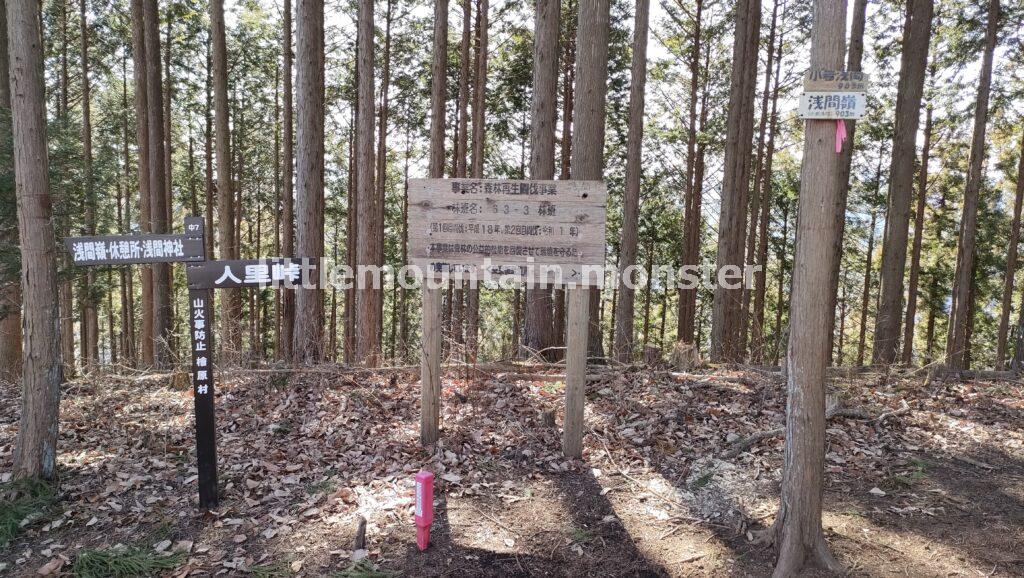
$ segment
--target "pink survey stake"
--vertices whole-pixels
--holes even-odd
[[[429,534],[433,516],[433,491],[434,473],[424,470],[415,475],[415,522],[417,534],[417,545],[422,552],[429,546]]]

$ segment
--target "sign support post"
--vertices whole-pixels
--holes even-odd
[[[430,286],[430,279],[424,275],[422,291],[422,314],[421,393],[421,444],[425,446],[435,443],[439,438],[439,423],[441,399],[441,326],[442,322],[441,305],[441,290]]]
[[[577,458],[582,457],[582,442],[584,426],[584,408],[589,322],[589,288],[585,286],[568,287],[566,370],[565,413],[563,425],[563,452],[566,457]]]
[[[203,509],[215,508],[218,504],[216,442],[216,422],[214,398],[214,352],[213,329],[215,321],[213,314],[214,297],[212,289],[195,289],[189,288],[189,313],[192,347],[192,380],[194,391],[194,405],[199,493],[199,506]]]

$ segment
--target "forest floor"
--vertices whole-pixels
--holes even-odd
[[[638,367],[598,370],[587,388],[585,453],[583,461],[565,460],[559,450],[563,384],[555,378],[488,367],[488,371],[451,370],[443,381],[442,444],[432,453],[418,444],[419,387],[414,371],[367,372],[328,367],[302,372],[265,370],[220,372],[217,387],[221,505],[215,512],[198,512],[191,393],[185,376],[99,375],[67,383],[62,398],[58,488],[55,502],[25,524],[18,536],[0,549],[0,575],[81,574],[90,555],[130,550],[172,563],[164,575],[345,576],[610,576],[769,575],[774,553],[750,539],[777,512],[782,436],[769,437],[730,458],[726,456],[750,435],[782,426],[786,406],[779,375],[749,368],[705,369],[688,375]],[[1024,576],[1024,385],[1018,381],[929,381],[923,376],[870,372],[830,380],[830,388],[845,411],[828,421],[824,525],[830,546],[853,576]],[[412,516],[414,474],[423,467],[437,473],[434,526],[428,551],[417,551]],[[0,385],[0,472],[10,472],[19,407],[17,386]],[[368,520],[366,551],[352,551],[358,517]]]

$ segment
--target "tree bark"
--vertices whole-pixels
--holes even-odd
[[[775,141],[778,131],[778,102],[780,87],[782,52],[785,34],[783,29],[779,34],[774,60],[775,65],[765,160],[760,166],[761,175],[758,179],[760,202],[760,215],[758,219],[758,243],[755,263],[761,267],[755,274],[755,282],[753,310],[753,337],[751,351],[752,359],[757,363],[763,363],[765,356],[765,318],[770,212],[773,195],[773,165],[775,150]],[[782,16],[785,21],[785,10]]]
[[[358,51],[357,55],[359,114],[357,118],[357,159],[356,163],[358,207],[358,227],[357,266],[379,266],[377,245],[378,235],[377,228],[382,226],[378,204],[375,198],[374,171],[374,51],[373,0],[360,0],[358,16]],[[379,364],[380,348],[380,302],[382,295],[380,287],[373,286],[378,280],[374,275],[360,273],[358,277],[356,318],[357,340],[357,361],[372,368]]]
[[[217,181],[216,179],[219,255],[221,259],[236,259],[240,256],[236,230],[230,124],[230,113],[228,93],[228,72],[226,38],[223,0],[210,0],[210,10],[213,62],[214,125]],[[241,353],[241,292],[235,288],[219,291],[223,298],[221,325],[224,334],[222,352],[227,361],[236,361]]]
[[[147,118],[149,143],[150,206],[153,233],[166,233],[168,229],[167,214],[167,197],[165,175],[165,141],[162,99],[162,78],[160,51],[159,18],[157,0],[143,0],[144,34],[146,61],[146,79],[148,102]],[[171,300],[168,263],[157,263],[152,266],[153,284],[153,313],[154,317],[153,356],[154,366],[161,369],[168,368],[171,362]]]
[[[134,296],[134,282],[132,269],[122,267],[120,273],[121,297],[121,322],[122,358],[129,367],[136,367],[137,359]],[[129,152],[129,114],[127,72],[127,55],[122,60],[122,146],[124,193],[123,197],[124,205],[123,212],[119,209],[119,233],[128,234],[130,230],[131,214],[131,158]]]
[[[801,172],[790,320],[790,334],[787,358],[787,389],[788,395],[781,503],[775,522],[767,532],[779,550],[774,576],[779,578],[797,575],[806,565],[820,565],[831,571],[842,571],[841,566],[828,550],[822,529],[822,508],[824,485],[826,369],[829,357],[828,319],[835,315],[827,299],[821,299],[821,287],[827,286],[831,272],[836,265],[832,248],[837,233],[832,210],[841,192],[841,157],[834,152],[835,121],[809,119],[806,123]],[[840,69],[845,50],[846,0],[814,0],[810,63],[812,69]]]
[[[296,134],[296,180],[297,254],[303,258],[320,259],[324,254],[324,135],[325,110],[324,105],[324,0],[299,0],[296,4],[296,47],[297,51],[296,82],[297,119]],[[321,290],[297,289],[293,349],[293,360],[297,363],[310,363],[322,359],[323,349],[324,304]],[[373,150],[372,145],[372,112],[369,116],[370,129],[364,150],[369,159],[360,170],[368,174],[369,197],[372,197]],[[372,111],[372,85],[371,90],[363,111]],[[364,0],[360,0],[360,23],[363,19]],[[362,50],[360,59],[367,57],[367,50]],[[360,99],[365,96],[361,86]],[[368,52],[372,56],[372,46]]]
[[[472,107],[473,127],[473,139],[470,171],[473,178],[483,179],[484,175],[483,167],[485,150],[486,125],[485,121],[488,55],[489,0],[477,0],[476,25],[475,77],[473,90],[474,94]],[[480,289],[474,284],[467,289],[466,309],[466,345],[467,361],[475,364],[478,352]]]
[[[292,0],[283,0],[283,35],[282,42],[283,64],[283,86],[282,171],[282,257],[295,257],[294,173],[293,88],[292,84],[293,64],[292,33]],[[280,358],[284,360],[292,359],[292,345],[294,338],[295,312],[295,292],[283,290],[280,340],[278,345]]]
[[[968,301],[974,264],[975,240],[977,229],[978,198],[983,177],[982,171],[986,148],[985,141],[994,51],[996,47],[1000,13],[1000,0],[989,0],[988,19],[982,65],[979,78],[979,86],[975,108],[974,125],[967,178],[962,211],[956,270],[954,278],[953,291],[946,356],[950,370],[958,371],[964,368],[967,346],[967,319],[970,315]]]
[[[571,129],[572,125],[575,73],[576,33],[576,0],[568,0],[564,8],[566,16],[563,20],[562,59],[562,114],[559,179],[569,179],[571,163]],[[565,334],[566,294],[565,289],[556,287],[551,291],[554,311],[552,320],[551,359],[558,360],[564,356]]]
[[[932,110],[929,104],[926,110],[926,116],[923,147],[918,176],[918,194],[915,212],[914,229],[914,237],[910,269],[908,280],[908,288],[907,305],[904,322],[903,346],[901,352],[901,360],[906,366],[912,362],[914,333],[918,294],[921,256],[924,232],[924,220],[927,197],[928,173],[932,126]]]
[[[22,359],[22,298],[19,274],[16,278],[0,287],[0,378],[12,382],[17,382],[21,379]],[[6,120],[11,111],[10,73],[10,64],[8,56],[8,30],[6,8],[0,8],[0,105],[4,110],[4,121],[0,137],[7,139],[12,126]],[[0,224],[0,243],[15,246],[19,244],[17,222]],[[4,177],[14,180],[13,168],[3,167]]]
[[[608,41],[610,13],[609,0],[579,0],[578,22],[576,84],[573,104],[575,123],[572,140],[571,179],[576,180],[604,180],[604,156],[608,67]],[[591,287],[589,309],[590,315],[588,335],[588,356],[598,358],[604,357],[599,317],[600,289]]]
[[[393,0],[387,0],[385,15],[385,31],[382,78],[380,100],[378,135],[376,161],[376,171],[375,190],[377,213],[375,218],[378,225],[376,230],[375,263],[384,264],[384,241],[386,217],[385,211],[386,205],[387,173],[388,161],[387,138],[389,119],[389,93],[391,81],[391,56]],[[383,294],[379,291],[377,322],[378,352],[381,351],[381,342],[383,338]]]
[[[757,235],[765,236],[767,227],[763,217],[770,201],[770,181],[766,187],[765,181],[771,179],[771,171],[766,169],[767,159],[766,140],[771,140],[774,136],[767,133],[775,127],[774,118],[777,101],[777,90],[772,91],[773,65],[776,51],[775,44],[778,19],[779,0],[774,0],[768,39],[766,46],[766,64],[755,160],[749,218],[750,226],[747,240],[746,263],[760,265],[762,270],[766,264],[758,259],[761,254]],[[744,299],[741,312],[742,324],[741,349],[747,349],[748,341],[751,346],[749,350],[751,359],[760,359],[762,355],[761,349],[763,341],[761,327],[754,327],[751,340],[751,322],[763,318],[763,309],[758,317],[756,313],[751,315],[750,306],[757,288],[756,278],[762,274],[758,271],[755,275],[755,287],[743,287]],[[769,101],[771,97],[771,109],[769,112]],[[763,295],[761,304],[763,308]]]
[[[52,217],[49,177],[43,66],[44,48],[38,2],[31,0],[5,0],[9,40],[6,46],[11,64],[9,80],[11,99],[14,167],[21,257],[21,280],[24,298],[24,338],[22,396],[19,427],[14,449],[13,470],[15,478],[34,477],[51,478],[55,477],[60,390],[62,374],[58,289],[55,256],[57,252]]]
[[[79,5],[81,53],[82,91],[82,129],[83,163],[84,221],[86,235],[96,235],[97,201],[94,183],[91,110],[91,88],[89,62],[89,33],[86,9],[86,0],[80,0]],[[88,368],[95,368],[99,362],[99,321],[97,303],[98,296],[94,294],[96,279],[94,269],[86,269],[81,301],[83,312],[82,318],[84,338],[82,348],[83,365]]]
[[[909,0],[903,37],[900,78],[898,84],[890,172],[888,202],[882,250],[880,274],[880,300],[876,318],[872,359],[874,364],[890,364],[896,361],[899,347],[900,327],[903,310],[904,276],[906,265],[909,215],[913,187],[916,152],[916,142],[928,55],[933,7],[933,0]]]
[[[761,206],[764,202],[761,184],[762,179],[765,175],[764,167],[765,159],[765,141],[768,136],[768,101],[771,90],[772,66],[775,56],[775,33],[778,23],[778,0],[773,0],[771,12],[771,23],[768,27],[768,41],[765,45],[765,81],[764,88],[761,92],[761,119],[758,123],[758,142],[755,151],[754,169],[752,176],[750,207],[750,227],[746,240],[746,259],[743,263],[757,264],[758,233],[761,222]],[[740,350],[749,350],[752,358],[756,354],[749,348],[751,333],[751,303],[755,288],[743,284],[743,304],[739,311],[740,329],[739,346]]]
[[[869,234],[867,252],[865,260],[865,269],[862,293],[859,331],[857,361],[857,367],[864,366],[866,343],[866,334],[872,275],[874,240],[874,235],[877,213],[872,211],[871,221],[868,234]]]
[[[1018,263],[1018,247],[1020,236],[1022,204],[1024,200],[1024,138],[1022,138],[1021,150],[1018,165],[1014,210],[1007,255],[1001,310],[997,336],[996,368],[1001,371],[1005,365],[1007,349],[1007,338],[1010,314],[1011,314],[1014,279]]]
[[[835,204],[833,217],[838,231],[837,240],[833,250],[836,267],[830,277],[829,291],[827,295],[831,305],[831,310],[835,311],[843,249],[842,243],[845,236],[847,203],[850,187],[850,174],[855,143],[856,121],[846,120],[847,138],[840,153],[842,160],[840,178],[841,192]],[[847,71],[861,71],[864,48],[864,37],[867,0],[854,0],[852,15],[851,32],[847,58]],[[830,346],[834,343],[835,316],[829,322],[828,338]]]
[[[138,155],[138,164],[140,223],[140,228],[143,233],[153,233],[149,166],[150,158],[148,121],[149,97],[147,87],[147,65],[145,37],[143,0],[131,0],[133,75],[135,90],[136,132]],[[154,364],[154,318],[153,269],[147,265],[141,269],[142,289],[142,317],[141,358],[143,366],[149,367]],[[65,325],[64,330],[71,331]]]
[[[533,88],[531,108],[529,178],[536,180],[547,180],[555,178],[555,134],[557,118],[558,44],[561,8],[559,0],[537,0],[534,24],[534,51]],[[553,305],[550,286],[534,286],[527,282],[526,291],[525,326],[523,334],[523,350],[521,356],[527,357],[541,351],[549,359],[547,348],[552,345],[553,322]]]
[[[748,191],[750,182],[755,87],[758,64],[758,51],[761,16],[761,0],[740,0],[737,4],[733,52],[733,67],[731,76],[723,179],[716,270],[728,266],[743,266]],[[739,362],[743,354],[740,345],[741,327],[742,289],[729,289],[722,283],[716,283],[712,311],[711,360],[715,362]]]
[[[621,363],[629,363],[633,358],[634,308],[634,289],[631,279],[637,258],[640,195],[642,172],[642,151],[645,89],[647,69],[647,44],[650,0],[636,0],[632,60],[628,126],[627,131],[626,173],[621,230],[621,239],[618,269],[619,276],[613,345],[614,358]],[[644,338],[647,342],[647,322],[645,321]],[[649,304],[649,294],[645,303]],[[644,309],[649,312],[646,304]]]
[[[697,186],[695,179],[697,159],[697,143],[698,139],[697,122],[698,90],[701,84],[700,77],[701,45],[703,0],[695,0],[694,14],[689,63],[690,78],[687,141],[687,167],[684,185],[684,208],[683,241],[681,251],[681,265],[686,266],[696,266],[699,260],[701,215],[700,210],[700,198],[696,192]],[[697,288],[688,288],[679,290],[677,339],[686,343],[695,343],[696,298]]]

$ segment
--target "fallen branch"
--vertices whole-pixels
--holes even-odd
[[[881,422],[888,418],[908,413],[911,409],[905,400],[901,400],[901,406],[894,410],[883,412],[877,416],[873,416],[865,410],[860,408],[844,408],[836,407],[826,412],[826,421],[838,417],[863,420],[869,423]],[[751,447],[766,439],[777,437],[785,432],[784,426],[756,433],[733,443],[732,448],[721,455],[722,459],[733,459]]]

